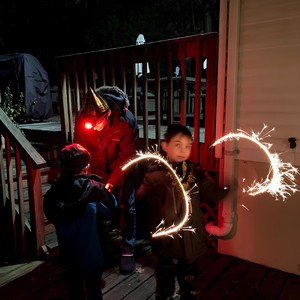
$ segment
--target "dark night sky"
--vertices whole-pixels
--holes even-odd
[[[96,0],[80,0],[76,1],[58,0],[33,0],[29,1],[19,0],[7,0],[0,3],[0,54],[25,52],[36,56],[45,67],[51,75],[54,71],[55,56],[130,45],[135,44],[138,33],[143,33],[147,42],[155,41],[205,32],[207,31],[205,19],[209,10],[210,17],[209,21],[211,24],[210,29],[216,31],[218,27],[218,16],[219,0],[213,0],[151,0],[145,0],[137,6],[134,0],[125,1],[115,0],[106,1]]]

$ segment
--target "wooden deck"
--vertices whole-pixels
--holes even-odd
[[[237,258],[216,253],[212,248],[203,260],[203,267],[201,277],[201,283],[202,299],[213,300],[225,299],[232,300],[246,299],[265,300],[300,300],[300,276],[283,272]],[[44,262],[34,262],[34,269],[28,273],[0,287],[0,299],[3,300],[59,300],[67,299],[66,284],[62,267],[59,263],[57,255],[54,255]],[[121,299],[134,300],[155,299],[155,279],[153,270],[154,262],[150,249],[147,244],[143,243],[138,245],[139,249],[136,250],[136,271],[129,275],[120,275],[117,264],[114,264],[105,270],[103,277],[106,283],[103,290],[104,300],[117,300]],[[11,273],[17,273],[21,266],[14,268],[10,267],[10,271],[5,267],[0,268],[1,281]],[[25,265],[29,270],[31,264]],[[2,271],[6,268],[5,273]]]

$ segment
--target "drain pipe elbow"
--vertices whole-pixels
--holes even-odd
[[[226,222],[225,223],[225,220],[221,226],[216,226],[211,223],[206,224],[205,228],[207,232],[213,235],[221,237],[222,236],[226,236],[231,232],[233,225],[233,224],[232,220]]]
[[[207,223],[205,227],[206,231],[210,234],[221,237],[227,236],[231,231],[233,227],[234,219],[234,212],[231,207],[228,207],[226,210],[223,205],[223,210],[222,217],[223,221],[220,226],[213,225],[213,223]],[[230,201],[223,201],[223,204],[231,205],[231,203],[230,199],[226,199]]]

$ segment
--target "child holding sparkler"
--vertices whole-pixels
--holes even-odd
[[[147,233],[151,241],[153,253],[156,258],[155,274],[156,278],[156,299],[170,299],[175,292],[175,277],[180,287],[180,299],[200,299],[199,281],[200,267],[200,259],[207,251],[206,234],[201,213],[201,201],[214,203],[228,195],[228,189],[220,188],[211,178],[207,177],[204,171],[197,165],[189,160],[193,144],[193,138],[189,129],[185,125],[173,124],[167,128],[161,146],[166,155],[166,158],[181,179],[181,183],[190,197],[189,205],[191,213],[187,221],[179,231],[171,234],[150,238],[150,233],[156,232],[173,227],[184,218],[185,209],[183,196],[177,183],[168,169],[158,161],[149,165],[144,181],[136,193],[137,218],[143,218],[143,231]],[[138,221],[138,230],[140,230]]]

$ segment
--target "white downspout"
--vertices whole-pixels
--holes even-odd
[[[227,197],[222,200],[219,206],[219,211],[223,213],[221,213],[221,218],[219,215],[219,221],[220,225],[216,226],[211,223],[207,223],[205,227],[207,232],[213,235],[221,237],[229,235],[233,227],[234,215],[233,195],[233,191],[229,193]],[[231,168],[225,164],[224,163],[224,159],[222,159],[220,165],[220,170],[224,170]],[[232,176],[227,172],[223,174],[220,173],[220,178],[233,178],[231,177],[226,177],[228,176]],[[234,183],[233,182],[228,186],[232,187]],[[223,185],[226,186],[226,184]]]
[[[226,1],[220,1],[219,46],[218,81],[217,106],[216,119],[216,137],[217,139],[230,132],[235,131],[236,127],[237,91],[238,65],[239,26],[240,0],[228,0]],[[226,236],[232,231],[234,218],[234,197],[236,196],[234,192],[235,188],[234,156],[236,152],[235,147],[236,143],[232,142],[216,146],[215,153],[216,158],[220,158],[220,182],[223,186],[227,185],[232,188],[232,192],[219,204],[219,211],[222,211],[220,219],[221,224],[217,226],[210,224],[206,224],[206,231],[211,234],[217,236]],[[226,107],[226,118],[224,118],[224,107]],[[225,131],[222,125],[225,124]],[[223,146],[225,151],[223,152]]]

